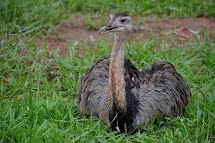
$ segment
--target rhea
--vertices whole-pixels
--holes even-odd
[[[142,71],[138,71],[130,61],[131,60],[125,58],[125,45],[127,40],[134,29],[129,16],[124,13],[118,13],[114,14],[110,14],[108,24],[100,29],[100,33],[104,34],[107,33],[114,33],[114,43],[112,49],[111,55],[98,61],[85,75],[80,81],[78,102],[80,111],[83,114],[97,116],[105,122],[107,126],[113,129],[117,129],[121,132],[127,132],[131,133],[141,125],[147,126],[152,120],[168,116],[172,117],[182,115],[191,95],[190,88],[183,78],[177,71],[173,65],[167,62],[158,62],[151,65],[150,67],[146,68]]]

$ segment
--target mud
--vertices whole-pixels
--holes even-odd
[[[201,40],[205,32],[208,31],[210,36],[215,36],[215,19],[209,18],[185,18],[181,19],[177,18],[173,19],[142,19],[140,17],[136,17],[132,19],[134,19],[137,26],[137,31],[131,37],[132,41],[140,40],[142,43],[148,39],[153,37],[157,37],[160,42],[166,42],[170,48],[174,48],[178,44],[186,45],[187,42],[191,40]],[[105,38],[98,34],[97,30],[93,29],[87,29],[82,18],[77,16],[73,18],[73,24],[69,24],[67,21],[62,21],[54,32],[51,32],[41,38],[36,40],[35,43],[36,47],[40,47],[43,45],[49,46],[50,50],[58,50],[59,55],[64,56],[67,52],[67,46],[78,41],[83,41],[87,42],[92,43],[101,38]],[[107,42],[111,43],[111,40],[107,40]]]

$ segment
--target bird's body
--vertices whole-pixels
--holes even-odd
[[[145,69],[141,72],[137,70],[133,64],[129,60],[124,58],[124,45],[126,38],[118,37],[121,35],[115,34],[115,40],[111,55],[97,62],[86,74],[81,80],[79,92],[79,109],[83,114],[94,115],[105,121],[108,126],[114,129],[119,126],[120,131],[126,131],[131,132],[140,125],[148,125],[150,121],[158,117],[173,116],[181,115],[183,112],[191,94],[188,86],[181,76],[176,70],[172,64],[165,62],[158,62]],[[113,28],[109,26],[108,28],[112,30]],[[112,21],[114,18],[112,15]]]

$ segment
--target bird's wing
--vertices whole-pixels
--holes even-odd
[[[191,94],[190,90],[187,84],[182,77],[176,70],[172,64],[165,62],[159,62],[152,65],[147,69],[144,70],[140,75],[141,84],[140,84],[138,100],[138,113],[136,117],[135,118],[134,124],[138,125],[141,124],[148,124],[150,119],[159,116],[159,117],[166,116],[174,116],[182,114]]]
[[[92,114],[95,115],[99,116],[101,118],[107,119],[109,118],[105,116],[108,116],[109,108],[109,104],[108,106],[109,101],[108,94],[108,75],[110,56],[98,61],[85,75],[81,80],[79,86],[80,84],[79,90],[79,94],[78,101],[80,110],[83,114],[92,115]]]

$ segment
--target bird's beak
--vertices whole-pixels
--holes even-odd
[[[99,30],[99,32],[100,34],[104,34],[114,29],[119,28],[116,26],[107,25],[103,27]]]

